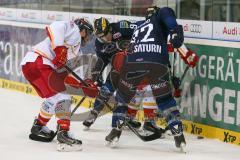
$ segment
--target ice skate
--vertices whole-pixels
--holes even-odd
[[[78,151],[82,150],[82,141],[77,139],[75,139],[70,136],[69,137],[69,132],[64,130],[62,130],[58,132],[57,135],[58,144],[57,145],[57,150],[61,152]]]
[[[37,123],[37,119],[35,119],[33,125],[31,129],[31,132],[29,136],[30,139],[36,141],[47,142],[51,142],[55,136],[54,131],[50,130],[47,126],[41,126],[41,125]]]
[[[123,131],[117,128],[113,128],[109,134],[109,135],[106,136],[105,140],[107,141],[107,145],[111,147],[111,148],[115,148],[116,147],[122,132]]]
[[[89,130],[90,126],[94,123],[98,115],[98,111],[92,110],[91,111],[88,117],[83,123],[84,127],[85,127],[84,130]]]
[[[183,134],[182,122],[178,120],[177,120],[173,122],[169,125],[169,127],[171,132],[174,137],[175,142],[175,146],[178,148],[180,148],[180,152],[181,151],[185,153],[186,153],[186,143],[185,138]]]

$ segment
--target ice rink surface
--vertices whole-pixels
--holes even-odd
[[[143,142],[131,132],[127,130],[124,130],[117,148],[113,149],[105,146],[105,137],[110,131],[111,115],[107,115],[98,119],[90,131],[83,131],[83,125],[79,122],[73,122],[71,126],[71,131],[75,137],[81,139],[83,142],[83,150],[78,152],[58,152],[56,149],[56,140],[50,143],[42,143],[29,140],[28,136],[34,117],[37,113],[43,100],[35,96],[27,95],[23,93],[0,89],[0,99],[1,103],[0,110],[0,160],[240,160],[240,146],[233,145],[224,143],[217,140],[205,139],[198,140],[196,136],[185,134],[187,143],[187,152],[186,154],[179,152],[179,150],[175,148],[173,138],[169,137],[149,142]],[[55,118],[53,118],[48,126],[52,129],[55,129]]]

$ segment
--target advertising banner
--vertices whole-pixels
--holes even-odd
[[[42,13],[41,11],[37,10],[20,9],[19,9],[17,9],[16,12],[17,21],[31,22],[40,23],[42,22],[40,17],[42,17],[41,13]]]
[[[42,23],[50,23],[56,21],[62,21],[69,20],[69,17],[70,13],[68,12],[50,11],[43,11],[41,17],[42,15],[42,20],[41,18]]]
[[[33,46],[45,39],[47,35],[45,29],[30,28],[24,27],[20,27],[8,25],[0,25],[0,77],[6,79],[21,82],[25,82],[25,81],[22,75],[20,63],[24,56],[32,47]],[[93,38],[89,43],[81,48],[82,53],[85,54],[95,55],[94,45],[95,39]],[[84,63],[90,62],[92,60],[89,58],[87,58]]]
[[[54,21],[63,20],[71,20],[77,18],[85,18],[92,22],[97,18],[101,17],[105,17],[111,22],[115,22],[121,20],[125,20],[134,21],[143,20],[145,17],[127,16],[116,15],[98,14],[88,13],[66,12],[58,11],[36,10],[22,9],[6,8],[0,7],[0,20],[11,20],[15,21],[28,22],[41,23],[48,24]],[[177,19],[178,23],[182,25],[184,30],[185,37],[196,38],[210,39],[221,40],[236,41],[240,41],[240,23],[226,22],[209,21],[193,20]]]
[[[0,25],[0,74],[1,78],[22,82],[24,82],[21,71],[20,63],[23,57],[26,53],[27,51],[31,49],[31,45],[32,46],[43,40],[46,35],[44,30],[43,29],[39,29],[22,27],[18,27],[7,25]]]
[[[177,22],[183,26],[184,34],[186,37],[190,37],[207,38],[212,38],[212,23],[214,22],[208,21],[204,21],[190,20],[186,20],[180,19],[182,20],[177,20],[179,21]]]
[[[240,23],[236,23],[222,22],[214,22],[213,25],[213,39],[227,40],[234,41],[240,41]]]
[[[17,19],[16,15],[17,17],[16,13],[16,9],[10,8],[4,8],[0,7],[0,19],[5,20],[15,20]]]
[[[223,47],[219,47],[203,45],[187,45],[191,48],[199,55],[199,62],[197,67],[189,70],[188,74],[185,78],[185,80],[182,86],[182,96],[179,100],[179,106],[184,119],[193,121],[194,122],[217,127],[227,129],[234,131],[239,132],[240,126],[240,50],[238,49]],[[184,65],[182,60],[178,59],[176,64],[176,72],[182,74],[184,70]]]

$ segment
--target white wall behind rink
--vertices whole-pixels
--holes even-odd
[[[5,23],[13,25],[18,25],[24,27],[24,25],[33,28],[45,28],[45,25],[57,20],[71,20],[79,17],[88,19],[91,22],[93,22],[95,18],[104,17],[108,18],[110,22],[115,22],[121,20],[137,21],[144,19],[143,17],[129,16],[110,15],[102,14],[80,13],[72,12],[48,11],[44,10],[30,10],[24,9],[2,8],[0,6],[0,21],[1,19],[0,25]],[[204,39],[203,42],[209,41],[205,39],[215,40],[227,41],[238,42],[240,43],[240,23],[224,22],[208,21],[188,20],[178,19],[179,24],[183,25],[184,33],[186,37],[191,38]],[[239,43],[234,43],[235,48],[236,48],[235,44],[240,45]],[[25,22],[23,23],[17,23],[19,22]],[[217,42],[222,43],[223,42]]]

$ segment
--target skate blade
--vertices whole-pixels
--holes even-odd
[[[166,135],[163,133],[160,138],[161,139],[166,139]]]
[[[63,143],[58,143],[57,146],[57,151],[62,152],[68,152],[81,151],[82,149],[82,145],[80,144],[73,144],[71,145]]]
[[[181,143],[180,146],[180,150],[181,152],[186,154],[187,153],[186,148],[186,144],[185,143]]]
[[[56,136],[49,138],[51,137],[46,138],[48,137],[39,136],[41,135],[36,135],[31,133],[29,136],[29,139],[36,141],[43,142],[51,142],[54,138]]]
[[[119,138],[115,138],[111,141],[107,141],[106,146],[112,148],[117,148],[118,144]]]
[[[90,127],[84,126],[83,131],[89,131],[90,129]]]

